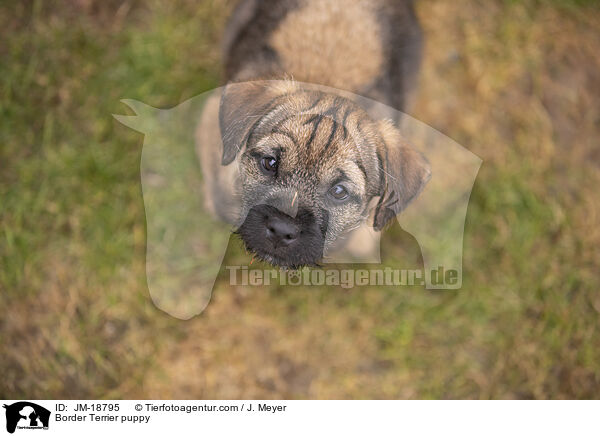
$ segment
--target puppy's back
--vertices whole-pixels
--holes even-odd
[[[421,35],[410,0],[242,0],[232,15],[226,30],[224,47],[226,80],[248,80],[260,78],[275,78],[292,77],[296,80],[339,88],[368,96],[403,110],[406,95],[413,86],[414,78],[420,61]]]

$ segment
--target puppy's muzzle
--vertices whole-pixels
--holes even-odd
[[[237,230],[248,250],[252,252],[260,258],[274,265],[290,267],[297,267],[316,264],[323,257],[324,235],[323,229],[318,225],[314,214],[308,209],[302,207],[297,210],[297,215],[293,217],[270,205],[262,204],[251,208],[243,223]]]
[[[298,239],[301,231],[300,226],[289,216],[282,213],[268,215],[265,222],[266,232],[266,238],[272,243],[274,248],[288,246]]]

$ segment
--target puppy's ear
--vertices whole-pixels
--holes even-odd
[[[380,189],[380,198],[376,207],[373,226],[378,231],[382,230],[387,223],[404,209],[423,189],[431,176],[430,164],[422,154],[404,142],[398,130],[388,121],[379,121],[378,128],[383,140],[378,151],[383,171]]]
[[[229,165],[246,144],[255,129],[259,124],[262,118],[277,106],[279,97],[287,93],[293,85],[275,81],[254,81],[248,82],[231,83],[224,87],[219,110],[219,121],[223,146],[222,165]]]

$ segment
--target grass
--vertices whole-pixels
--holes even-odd
[[[463,288],[459,291],[426,291],[420,288],[332,288],[230,287],[224,270],[206,312],[191,321],[179,321],[157,310],[149,298],[145,275],[145,221],[139,174],[143,136],[117,123],[110,114],[128,111],[118,100],[131,97],[156,107],[170,107],[219,84],[218,40],[228,8],[220,2],[110,2],[81,1],[64,10],[40,1],[0,5],[0,178],[0,397],[13,398],[239,398],[597,398],[600,391],[600,240],[599,171],[600,98],[600,12],[594,2],[468,1],[466,5],[423,0],[417,5],[427,36],[426,54],[414,116],[453,138],[484,159],[469,206],[465,231]],[[418,246],[395,227],[387,234],[383,249],[387,260],[418,264]],[[230,264],[248,264],[247,256],[233,240],[226,256]]]

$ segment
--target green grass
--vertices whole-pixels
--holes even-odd
[[[420,288],[256,288],[230,287],[223,270],[211,302],[204,314],[184,323],[157,310],[148,296],[145,273],[146,226],[139,168],[143,137],[113,120],[112,113],[131,113],[118,101],[129,97],[156,107],[172,107],[219,84],[218,41],[226,11],[220,2],[129,3],[95,2],[67,11],[40,1],[0,5],[0,211],[0,397],[47,398],[120,397],[231,398],[597,398],[600,391],[600,278],[600,207],[597,201],[600,80],[599,76],[600,14],[594,2],[565,9],[553,2],[469,2],[469,8],[425,0],[418,7],[429,42],[414,116],[454,138],[484,159],[472,196],[465,229],[463,289],[456,291],[427,291]],[[383,248],[387,265],[419,265],[417,243],[396,227],[388,232]],[[248,264],[248,257],[233,240],[226,258],[229,264]]]

